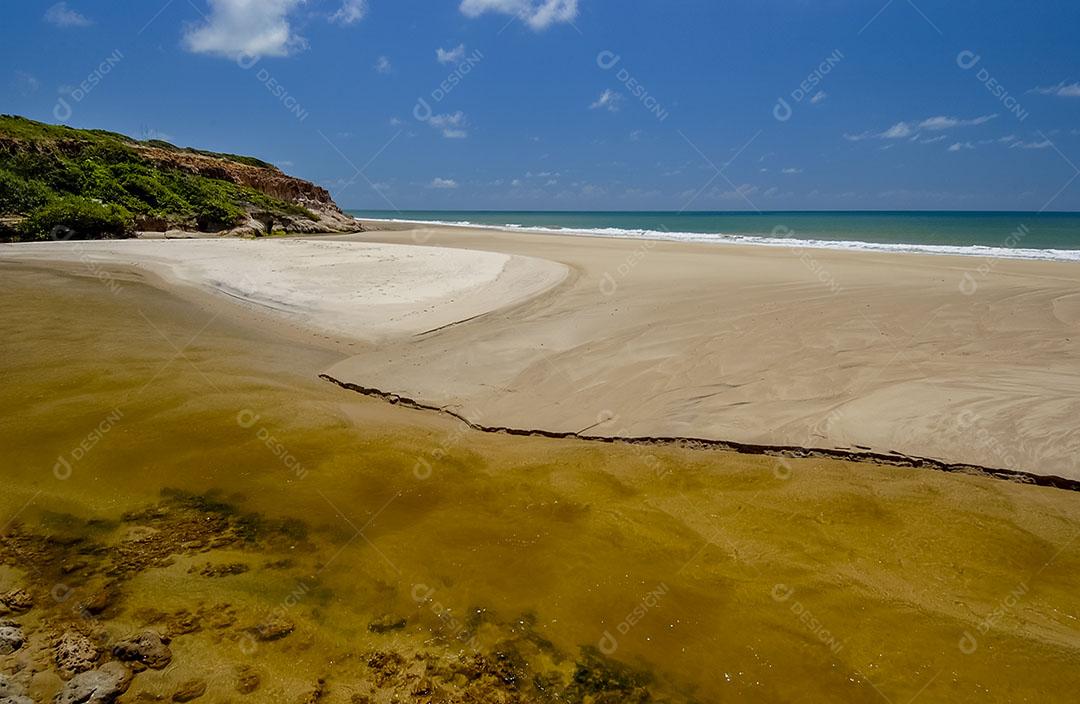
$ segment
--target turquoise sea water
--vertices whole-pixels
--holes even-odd
[[[924,252],[1024,258],[1080,260],[1080,213],[986,212],[872,212],[860,211],[800,212],[793,211],[756,213],[734,212],[635,212],[477,211],[415,211],[353,210],[348,213],[358,218],[415,221],[521,228],[543,232],[577,233],[582,235],[670,239],[722,243],[754,243],[767,245]]]

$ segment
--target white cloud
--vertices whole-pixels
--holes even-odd
[[[460,62],[464,58],[466,48],[463,43],[449,50],[445,50],[441,48],[436,49],[436,54],[438,62],[444,64],[455,64]]]
[[[450,114],[437,114],[433,115],[428,119],[428,123],[433,127],[441,131],[444,137],[450,139],[462,139],[467,137],[467,131],[464,129],[467,125],[467,119],[465,115],[462,111],[458,111]]]
[[[44,16],[44,20],[59,27],[85,27],[90,26],[94,23],[85,16],[78,12],[68,7],[67,2],[59,2],[49,7]]]
[[[398,127],[403,124],[402,120],[396,117],[392,117],[389,121],[390,126]]]
[[[783,174],[797,174],[802,173],[803,170],[800,168],[792,167],[788,167],[781,170]]]
[[[374,66],[375,71],[381,74],[389,74],[393,68],[389,59],[385,56],[379,56]]]
[[[1009,148],[1040,149],[1045,149],[1053,146],[1052,141],[1045,139],[1037,142],[1030,142],[1016,141],[1011,144]]]
[[[430,188],[439,189],[455,189],[458,187],[458,183],[452,179],[447,179],[436,177],[429,185]]]
[[[605,89],[597,99],[590,105],[590,109],[606,109],[612,112],[618,111],[623,97],[610,89]]]
[[[904,138],[910,136],[913,132],[911,125],[905,122],[899,122],[883,132],[878,136],[882,138],[895,139]]]
[[[38,91],[41,85],[40,81],[33,75],[23,71],[15,70],[13,85],[20,94],[25,96]]]
[[[294,33],[287,15],[305,1],[299,0],[209,0],[210,14],[204,24],[188,26],[183,39],[189,51],[222,56],[229,58],[275,56],[285,56],[307,47],[306,39]]]
[[[367,0],[344,0],[340,8],[330,17],[330,21],[336,23],[344,25],[351,25],[363,19],[367,11]]]
[[[492,12],[515,16],[523,21],[536,31],[544,30],[553,24],[563,22],[572,22],[578,15],[578,0],[461,0],[460,11],[467,16],[475,18],[488,12]]]
[[[980,116],[972,119],[965,119],[947,116],[937,116],[925,119],[919,125],[920,129],[933,130],[943,130],[958,127],[975,126],[983,124],[997,117],[997,114]]]
[[[967,150],[971,150],[975,148],[971,142],[962,142],[964,143],[957,142],[948,147],[948,152],[958,152],[965,149]]]
[[[939,135],[934,137],[928,138],[924,138],[919,141],[920,144],[930,144],[943,141],[948,137],[945,135]]]
[[[824,91],[818,91],[810,100],[811,104],[819,104],[827,98],[828,94]]]
[[[871,138],[888,139],[907,139],[925,144],[940,140],[936,138],[919,139],[920,135],[916,132],[916,128],[933,131],[939,131],[957,127],[961,127],[981,125],[996,118],[998,114],[992,114],[969,119],[965,119],[946,116],[936,116],[925,119],[917,123],[913,122],[902,121],[881,132],[867,131],[860,133],[844,133],[843,137],[850,141],[860,141]]]
[[[1033,88],[1030,92],[1046,95],[1055,95],[1061,97],[1080,97],[1080,80],[1067,85],[1064,81],[1054,86],[1042,87]]]

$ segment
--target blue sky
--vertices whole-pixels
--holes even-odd
[[[0,111],[264,158],[328,188],[345,208],[778,210],[783,209],[1080,209],[1080,2],[1059,0],[1022,3],[995,0],[283,0],[7,1],[0,12]]]

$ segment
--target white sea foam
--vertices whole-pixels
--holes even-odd
[[[986,258],[1060,261],[1080,261],[1080,250],[1016,248],[975,245],[970,246],[871,242],[854,240],[826,240],[739,234],[701,233],[615,228],[557,228],[509,224],[499,225],[481,224],[468,221],[446,221],[368,218],[354,218],[360,221],[464,227],[498,230],[511,230],[549,234],[618,238],[766,246],[800,249],[804,248],[981,257]]]

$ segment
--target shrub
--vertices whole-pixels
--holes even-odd
[[[26,214],[44,205],[50,200],[51,196],[49,189],[42,183],[25,179],[6,170],[0,170],[0,214]]]
[[[89,199],[75,196],[68,196],[56,200],[32,212],[22,226],[23,232],[31,239],[99,239],[131,237],[134,233],[133,219],[130,212],[120,206],[103,204]]]

